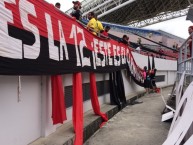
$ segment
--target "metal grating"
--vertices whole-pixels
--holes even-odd
[[[164,82],[165,80],[165,75],[158,75],[160,76],[155,76],[156,80],[156,82]]]
[[[96,83],[97,87],[97,90],[98,96],[103,96],[101,95],[108,94],[110,92],[109,85],[109,80],[105,80],[107,81],[99,81]],[[72,106],[72,90],[73,86],[67,86],[64,88],[65,94],[65,98],[66,108],[68,108]],[[90,83],[85,83],[82,85],[83,89],[83,100],[86,101],[90,99]]]

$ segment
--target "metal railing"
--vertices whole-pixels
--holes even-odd
[[[178,65],[178,69],[177,71],[178,75],[178,79],[179,79],[184,71],[185,71],[186,77],[184,78],[188,78],[190,79],[189,82],[193,81],[193,51],[191,51],[190,52],[189,44],[190,40],[192,42],[192,46],[191,46],[193,49],[193,32],[185,41],[181,46],[179,49]],[[191,54],[189,53],[191,52]],[[186,83],[186,80],[185,81]]]

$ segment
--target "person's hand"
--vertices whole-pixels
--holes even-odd
[[[189,39],[187,42],[188,44],[192,42],[192,39]]]

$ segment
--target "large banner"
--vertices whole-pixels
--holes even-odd
[[[0,0],[0,74],[7,75],[25,75],[60,74],[78,72],[86,71],[89,72],[110,72],[126,68],[127,62],[128,60],[126,56],[128,56],[130,50],[125,45],[113,40],[108,40],[97,37],[91,33],[74,19],[57,9],[53,5],[41,0]]]

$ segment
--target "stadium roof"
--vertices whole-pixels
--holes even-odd
[[[137,27],[141,27],[167,20],[179,17],[184,16],[186,15],[190,6],[193,1],[193,0],[85,0],[81,2],[82,4],[82,8],[83,16],[85,16],[88,12],[92,11],[96,13],[97,14],[100,21],[108,22],[117,24],[134,26]],[[66,12],[70,14],[71,9]]]

